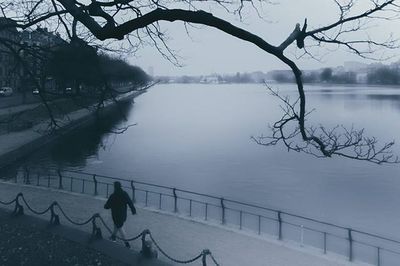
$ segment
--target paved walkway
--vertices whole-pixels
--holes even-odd
[[[196,221],[180,218],[174,215],[162,213],[148,209],[137,208],[139,213],[133,217],[129,215],[126,225],[127,236],[137,235],[144,229],[150,229],[154,238],[167,253],[178,259],[189,259],[199,254],[203,249],[208,248],[214,255],[217,260],[221,265],[234,266],[293,266],[346,266],[362,265],[348,262],[343,257],[337,258],[330,255],[324,255],[317,251],[294,246],[288,243],[260,238],[232,231],[226,228],[209,225]],[[33,187],[0,182],[0,200],[4,201],[12,199],[21,191],[32,206],[41,211],[55,200],[64,208],[67,214],[76,220],[83,221],[97,212],[104,217],[108,224],[112,224],[109,212],[103,209],[105,200],[86,195],[76,194],[44,188]],[[140,250],[140,240],[132,243],[135,250]],[[90,225],[82,229],[90,232]],[[65,220],[61,218],[61,223],[68,224]],[[160,255],[161,259],[170,262],[164,257]],[[192,265],[200,265],[199,261]],[[103,229],[103,235],[107,236]]]

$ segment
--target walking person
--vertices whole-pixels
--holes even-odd
[[[134,206],[132,201],[129,196],[122,188],[120,182],[116,181],[114,184],[114,192],[110,196],[104,206],[105,209],[111,209],[112,218],[114,225],[114,229],[111,236],[111,240],[116,241],[116,235],[118,232],[122,239],[126,239],[126,235],[123,228],[123,225],[126,220],[127,216],[127,204],[131,211],[132,215],[136,214],[136,210]],[[125,241],[125,247],[130,248],[129,242]]]

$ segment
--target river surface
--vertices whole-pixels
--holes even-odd
[[[29,166],[58,167],[127,178],[201,192],[262,205],[395,238],[400,240],[400,165],[380,165],[340,158],[323,159],[300,153],[289,152],[282,146],[265,147],[256,144],[250,137],[269,134],[268,124],[280,118],[281,112],[278,100],[269,94],[264,85],[203,85],[157,85],[136,99],[135,103],[126,105],[121,110],[124,116],[116,114],[101,127],[94,126],[80,130],[52,146],[45,147],[14,167]],[[387,87],[356,87],[307,85],[307,109],[317,109],[311,115],[308,122],[317,126],[321,124],[328,127],[340,124],[366,129],[366,135],[375,136],[382,141],[397,140],[396,153],[400,155],[400,89]],[[283,94],[296,100],[296,91],[293,84],[272,85]],[[137,124],[120,134],[111,134],[109,130],[132,124]]]

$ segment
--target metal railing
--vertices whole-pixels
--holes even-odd
[[[347,227],[287,212],[257,205],[172,187],[137,181],[130,179],[119,178],[77,171],[62,171],[55,169],[36,170],[24,169],[8,179],[23,183],[54,188],[99,196],[107,197],[112,193],[113,181],[120,181],[122,185],[131,195],[134,202],[141,204],[145,207],[149,207],[211,222],[222,224],[238,230],[246,230],[258,235],[271,235],[280,240],[292,241],[319,249],[323,254],[332,253],[347,257],[349,261],[360,261],[380,266],[398,265],[400,260],[400,241],[390,238]]]
[[[66,220],[72,224],[79,226],[83,226],[91,223],[92,227],[91,240],[95,240],[102,239],[102,232],[97,223],[99,221],[106,230],[112,235],[112,231],[100,214],[96,213],[84,221],[80,222],[75,221],[68,216],[60,204],[56,200],[45,209],[41,211],[34,209],[27,201],[22,193],[19,193],[13,200],[6,202],[0,200],[0,205],[8,206],[9,205],[16,204],[12,213],[13,216],[20,216],[24,214],[24,208],[20,201],[20,199],[29,211],[37,215],[44,215],[49,212],[51,213],[49,224],[53,226],[60,225],[60,219],[55,209],[57,208],[58,210]],[[205,249],[196,256],[188,260],[177,259],[165,252],[154,238],[149,229],[146,229],[136,236],[126,239],[116,236],[115,237],[125,242],[129,242],[141,239],[142,248],[140,252],[142,256],[149,257],[148,250],[149,247],[146,238],[148,236],[150,240],[161,253],[167,258],[175,263],[184,264],[188,264],[201,259],[202,265],[207,266],[207,258],[210,257],[213,263],[217,266],[220,266],[209,249]]]

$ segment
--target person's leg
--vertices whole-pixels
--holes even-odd
[[[119,233],[121,238],[124,239],[126,239],[126,236],[125,231],[122,226],[119,228],[118,229]],[[129,248],[130,248],[130,243],[128,241],[124,241],[126,247]]]
[[[118,228],[118,230],[119,234],[122,239],[126,239],[126,235],[124,230],[123,227],[122,227]]]
[[[114,226],[112,234],[110,238],[113,242],[114,241],[116,240],[116,235],[118,231],[117,225],[116,227],[115,223]]]

